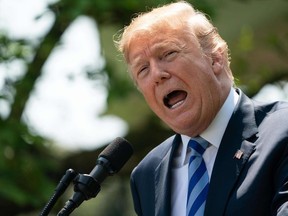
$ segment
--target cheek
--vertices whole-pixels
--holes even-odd
[[[150,87],[146,85],[140,84],[139,86],[138,84],[138,89],[143,96],[146,101],[149,105],[149,106],[151,106],[150,104],[154,103],[152,102],[155,101],[155,95],[151,87]]]
[[[143,93],[143,91],[141,92],[146,102],[152,111],[157,115],[161,115],[161,100],[157,98],[157,97],[152,89],[150,88],[151,89],[146,89]]]
[[[146,91],[142,93],[147,103],[153,111],[154,110],[156,109],[157,100],[155,95],[151,92],[148,92]]]
[[[147,94],[148,96],[149,94],[149,87],[142,82],[139,82],[135,81],[137,88],[144,97],[145,99]]]

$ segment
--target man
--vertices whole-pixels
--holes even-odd
[[[197,11],[189,4],[185,2],[178,2],[157,8],[147,13],[139,15],[124,30],[117,44],[124,56],[136,85],[155,114],[175,131],[176,135],[167,139],[153,150],[140,162],[131,175],[131,186],[135,210],[139,216],[174,216],[195,215],[218,216],[224,215],[243,216],[288,215],[288,103],[259,104],[251,100],[243,94],[241,90],[234,88],[233,76],[229,66],[228,48],[226,43],[220,36],[215,28],[206,18],[203,14]],[[208,180],[203,184],[203,179],[195,181],[194,186],[199,184],[205,185],[200,189],[194,189],[190,179],[196,172],[197,168],[192,161],[197,157],[190,155],[197,150],[189,148],[191,140],[197,141],[195,145],[207,142],[208,147],[200,146],[203,156],[199,157],[199,161],[203,166],[203,171],[200,177],[207,176]],[[201,202],[197,200],[201,193]],[[196,210],[190,210],[196,206]]]

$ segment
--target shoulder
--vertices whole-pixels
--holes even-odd
[[[277,119],[283,122],[287,121],[288,117],[288,102],[283,101],[267,102],[263,102],[252,99],[246,96],[241,90],[237,88],[236,91],[239,94],[240,98],[237,106],[237,110],[240,114],[241,116],[245,115],[249,117],[250,118],[255,118],[252,116],[254,112],[256,123],[258,126],[264,122],[268,120],[275,120]]]
[[[274,102],[272,103],[264,103],[255,105],[255,115],[258,127],[259,137],[262,144],[266,143],[271,147],[266,147],[268,150],[274,146],[280,147],[279,150],[283,151],[287,148],[288,140],[288,102]]]
[[[286,113],[287,115],[288,111],[288,102],[283,101],[267,102],[263,102],[252,99],[245,95],[240,89],[236,89],[237,93],[241,96],[240,97],[239,103],[242,110],[244,109],[245,111],[248,109],[248,111],[252,111],[254,109],[255,114],[260,116],[267,117],[276,116],[280,114]],[[254,107],[251,109],[248,107]]]
[[[275,123],[279,124],[283,123],[283,124],[287,125],[286,127],[288,128],[287,121],[288,121],[288,102],[279,101],[271,103],[262,103],[256,102],[254,101],[256,117],[257,115],[259,120],[262,122],[263,119],[263,123],[268,123],[270,124]]]

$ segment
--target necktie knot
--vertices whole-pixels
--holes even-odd
[[[189,147],[192,149],[192,155],[197,156],[201,156],[203,155],[205,151],[208,146],[208,142],[203,139],[199,137],[195,138],[194,138],[189,141],[188,146]]]

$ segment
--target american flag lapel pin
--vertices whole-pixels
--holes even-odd
[[[243,151],[239,150],[237,150],[234,156],[234,158],[238,159],[242,159],[241,158],[243,155]]]

